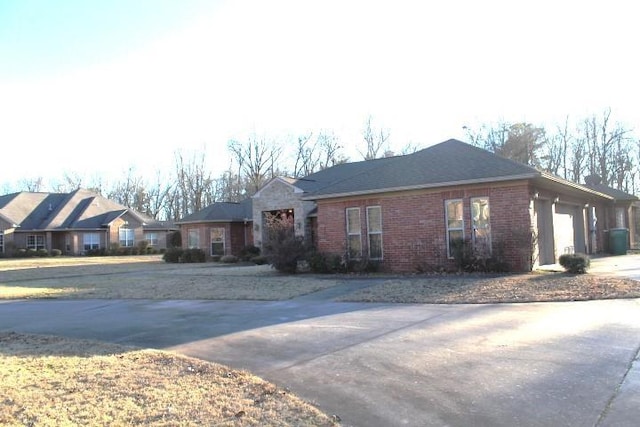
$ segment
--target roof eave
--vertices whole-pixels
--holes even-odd
[[[564,179],[556,176],[547,172],[541,172],[540,177],[547,180],[557,183],[562,184],[577,190],[581,191],[600,197],[610,200],[615,200],[614,197],[598,191],[583,185],[570,181]]]
[[[375,194],[394,192],[417,190],[456,186],[488,183],[495,182],[517,181],[518,180],[532,179],[540,176],[540,173],[528,173],[530,174],[513,175],[501,177],[496,177],[468,180],[442,182],[438,183],[424,184],[409,186],[395,187],[349,192],[325,194],[315,196],[312,194],[302,198],[302,200],[311,201],[317,200],[339,198],[359,196]]]

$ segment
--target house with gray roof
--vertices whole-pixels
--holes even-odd
[[[45,249],[49,251],[59,249],[63,254],[76,255],[115,247],[134,248],[144,239],[151,248],[164,249],[167,245],[167,234],[176,230],[172,223],[158,221],[148,216],[119,204],[88,190],[79,189],[68,193],[21,192],[0,196],[0,253],[5,254],[17,249]]]
[[[411,271],[452,267],[455,242],[462,240],[487,256],[500,256],[515,271],[525,271],[537,265],[556,263],[561,254],[576,252],[594,254],[607,249],[607,230],[617,226],[629,228],[629,245],[635,245],[639,208],[632,203],[638,200],[634,195],[574,183],[457,140],[449,140],[411,154],[338,165],[298,179],[276,178],[267,183],[253,198],[254,245],[261,247],[265,234],[265,216],[285,212],[293,219],[296,234],[309,240],[322,252],[339,254],[347,258],[378,260],[388,271]]]
[[[253,244],[252,219],[252,199],[249,198],[239,203],[229,202],[216,202],[199,211],[185,217],[176,222],[180,229],[182,236],[182,243],[184,248],[199,248],[203,250],[209,259],[226,255],[239,255],[244,248]]]

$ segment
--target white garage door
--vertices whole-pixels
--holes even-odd
[[[575,252],[575,242],[574,219],[576,212],[576,207],[557,204],[556,207],[554,217],[554,232],[555,252],[557,257],[563,254]]]

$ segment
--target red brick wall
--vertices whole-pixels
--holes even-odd
[[[529,198],[529,185],[525,182],[504,185],[459,187],[436,191],[416,191],[350,199],[318,200],[318,249],[324,252],[345,254],[346,239],[345,208],[359,207],[361,211],[363,253],[367,254],[368,242],[366,223],[366,206],[381,206],[383,227],[383,266],[388,271],[406,272],[441,267],[452,269],[455,264],[447,256],[445,217],[445,199],[463,199],[465,237],[471,237],[471,197],[488,196],[490,201],[492,240],[494,251],[499,245],[503,246],[505,259],[515,271],[526,269],[526,259],[531,256],[527,245],[523,245],[523,233],[530,230]]]

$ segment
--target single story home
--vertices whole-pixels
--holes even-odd
[[[252,219],[252,199],[249,198],[239,203],[225,202],[214,203],[197,212],[187,216],[176,222],[176,225],[180,227],[183,248],[198,248],[203,249],[207,257],[230,255],[239,255],[242,249],[253,244]]]
[[[174,224],[159,221],[85,189],[79,189],[68,193],[21,192],[0,196],[0,254],[19,249],[49,250],[58,249],[64,254],[79,255],[92,251],[115,247],[134,248],[143,240],[151,247],[159,250],[167,248],[167,236],[176,230]]]
[[[252,236],[254,246],[261,247],[268,233],[268,218],[284,216],[293,223],[294,231],[322,252],[342,255],[346,258],[376,260],[388,271],[409,272],[421,269],[453,267],[454,246],[459,240],[467,241],[479,254],[500,256],[515,271],[526,271],[536,266],[555,263],[561,254],[577,252],[595,254],[607,249],[607,230],[617,227],[629,228],[629,245],[637,244],[638,197],[594,183],[590,186],[574,183],[453,139],[411,154],[337,165],[302,178],[295,179],[279,177],[272,179],[249,200],[242,203],[244,211],[233,218],[217,216],[211,206],[206,220],[207,224],[243,225],[243,237]],[[199,236],[212,241],[204,230]],[[199,213],[190,222],[196,225]]]

